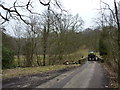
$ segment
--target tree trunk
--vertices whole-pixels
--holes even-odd
[[[119,84],[120,86],[120,69],[119,71],[120,67],[120,22],[118,12],[117,3],[116,5],[116,0],[114,0],[115,11],[117,24],[118,30],[118,42],[117,40],[118,44],[118,69],[119,67],[118,72],[118,85],[119,83],[118,88],[120,88]]]
[[[50,16],[49,18],[50,12],[48,7],[48,11],[47,20],[48,18],[47,25],[47,30],[45,25],[44,27],[43,38],[43,66],[47,65],[46,64],[46,56],[47,44],[48,37],[50,29]]]
[[[18,65],[19,67],[20,65],[20,55],[17,55]]]
[[[43,66],[47,65],[46,64],[46,49],[47,45],[46,47],[47,43],[46,44],[47,41],[47,37],[46,26],[44,26],[43,39]]]
[[[36,54],[37,60],[38,67],[39,66],[41,66],[40,58],[38,54]]]
[[[46,64],[46,43],[44,47],[43,50],[44,48],[43,53],[43,66],[47,65]]]

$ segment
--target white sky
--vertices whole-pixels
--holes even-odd
[[[68,10],[69,10],[74,14],[78,13],[82,18],[85,22],[85,24],[84,28],[87,28],[92,26],[96,23],[94,23],[94,18],[100,17],[98,15],[99,10],[96,10],[100,8],[100,0],[61,0],[62,3],[64,7]],[[112,7],[113,5],[113,0],[101,0],[107,3]],[[120,0],[116,0],[118,1]]]
[[[65,10],[68,10],[74,15],[78,13],[79,15],[80,16],[81,16],[85,23],[84,29],[85,28],[87,28],[92,26],[95,25],[94,20],[94,18],[100,17],[98,16],[98,12],[100,11],[96,10],[100,8],[100,0],[60,0],[61,3]],[[31,0],[34,2],[35,8],[37,11],[42,12],[41,10],[46,7],[43,6],[43,8],[39,3],[38,1],[40,0]],[[112,7],[113,7],[113,1],[115,0],[101,0],[107,3]],[[11,4],[12,1],[16,1],[14,0],[1,0],[4,2],[8,3],[8,5]],[[18,0],[22,2],[26,2],[29,0]],[[116,1],[120,1],[120,0],[116,0]],[[43,0],[46,1],[48,0]]]

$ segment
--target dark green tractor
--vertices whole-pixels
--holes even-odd
[[[94,52],[90,52],[88,55],[88,61],[97,61],[97,57]]]

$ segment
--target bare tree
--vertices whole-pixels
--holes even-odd
[[[120,21],[118,8],[116,0],[114,0],[115,13],[116,19],[115,17],[116,20],[118,32],[118,42],[117,40],[118,44],[118,56],[119,54],[118,61],[118,68],[120,68]],[[118,77],[118,87],[119,85],[118,89],[119,87],[120,89],[120,77]],[[120,75],[120,70],[118,70],[118,76]]]
[[[43,66],[47,65],[46,64],[46,59],[47,45],[48,39],[50,31],[51,25],[52,21],[51,23],[51,19],[50,16],[51,18],[51,13],[49,9],[49,7],[47,11],[44,15],[47,17],[44,17],[45,19],[43,23],[44,26],[43,31],[43,35],[42,39],[43,45]]]
[[[25,18],[29,17],[21,13],[21,11],[19,11],[20,9],[21,8],[27,11],[28,13],[40,15],[40,14],[31,10],[30,8],[33,8],[32,0],[28,0],[27,3],[21,5],[18,1],[19,0],[15,0],[12,6],[8,7],[7,8],[4,4],[4,2],[0,2],[0,7],[3,11],[0,11],[0,16],[2,21],[1,24],[3,24],[7,21],[10,21],[11,17],[13,19],[22,20],[24,23],[29,24],[30,24]],[[54,0],[48,0],[47,4],[46,2],[45,4],[44,0],[40,0],[38,1],[39,3],[40,4],[44,6],[49,8],[47,9],[49,9],[52,11],[51,7],[50,9],[51,6],[52,5],[58,7],[62,10],[61,6],[58,2],[58,0],[52,1]],[[3,14],[3,12],[4,10],[5,14]]]
[[[14,28],[13,30],[15,35],[16,39],[15,39],[17,47],[17,56],[18,66],[21,66],[20,62],[20,58],[22,46],[23,41],[22,43],[23,31],[22,32],[23,27],[22,29],[23,25],[22,27],[20,23],[18,23]]]
[[[74,16],[73,16],[69,14],[60,13],[60,14],[58,13],[56,17],[54,17],[53,21],[54,21],[52,25],[53,27],[53,33],[54,31],[53,35],[56,37],[52,40],[54,40],[54,44],[52,44],[54,47],[55,48],[51,50],[54,50],[54,54],[56,58],[56,62],[60,63],[64,63],[62,62],[64,61],[63,58],[67,52],[69,52],[68,50],[72,49],[70,48],[72,47],[68,47],[72,45],[68,45],[68,43],[74,41],[72,42],[76,42],[76,40],[72,40],[75,38],[71,38],[71,40],[68,39],[73,36],[68,36],[72,34],[70,33],[73,33],[74,37],[77,37],[75,33],[76,31],[76,33],[80,31],[82,24],[83,26],[83,21],[78,15]],[[72,30],[74,32],[68,32]]]
[[[36,49],[37,39],[37,29],[38,31],[36,24],[37,26],[37,21],[35,17],[33,16],[30,17],[30,23],[29,21],[30,25],[31,26],[27,26],[26,33],[26,39],[25,48],[24,46],[26,59],[27,64],[25,65],[30,66],[34,66],[34,54]]]
[[[106,39],[106,45],[109,47],[107,47],[109,52],[108,52],[109,54],[107,55],[109,58],[110,59],[110,57],[113,57],[112,60],[109,60],[107,61],[113,63],[112,65],[115,70],[118,70],[119,75],[120,73],[118,69],[119,67],[120,69],[120,21],[119,14],[120,16],[119,10],[119,6],[118,8],[119,4],[116,0],[114,0],[113,5],[114,3],[114,7],[115,8],[111,9],[109,4],[106,3],[101,0],[100,0],[103,5],[104,3],[105,7],[101,7],[102,21],[102,28],[105,29],[104,32],[108,31],[106,32],[108,32],[107,36],[110,36],[105,38],[110,40],[109,41],[109,43]],[[109,13],[105,14],[105,12],[106,11]],[[118,64],[118,68],[117,66],[116,64]],[[111,45],[111,47],[108,46]],[[112,52],[112,54],[109,53]],[[120,79],[119,82],[120,84]],[[103,26],[104,25],[106,26]],[[110,45],[107,45],[108,44]]]

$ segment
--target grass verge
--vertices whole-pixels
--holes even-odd
[[[75,64],[73,65],[60,65],[48,66],[34,67],[25,68],[21,68],[7,69],[2,71],[2,78],[4,79],[17,77],[21,77],[22,76],[35,74],[45,72],[57,70],[68,68],[72,67],[76,67],[80,65],[79,64]]]

